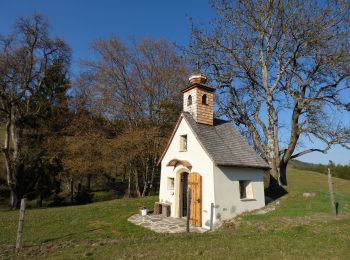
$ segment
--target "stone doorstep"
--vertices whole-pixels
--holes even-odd
[[[137,225],[142,226],[156,232],[161,233],[182,233],[186,232],[186,223],[184,219],[179,219],[168,217],[164,217],[160,215],[153,215],[153,214],[145,216],[142,216],[138,214],[136,214],[129,217],[128,220],[130,222]],[[198,227],[191,225],[190,228],[190,232],[199,233],[203,233],[207,231],[207,230],[200,227]]]

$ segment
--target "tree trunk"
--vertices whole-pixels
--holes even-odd
[[[146,169],[144,174],[143,175],[143,185],[144,183],[142,194],[141,196],[144,197],[146,194],[148,187],[148,176],[149,166],[146,162]]]
[[[149,189],[149,195],[151,195],[151,192],[153,188],[154,177],[156,168],[156,161],[154,161],[152,167],[151,177]]]
[[[280,175],[280,180],[283,185],[287,185],[287,180],[286,173],[288,162],[284,162],[282,159],[280,165],[279,169]]]
[[[137,170],[134,170],[135,186],[135,190],[138,197],[141,197],[141,194],[139,186],[139,181],[138,174]]]
[[[82,186],[81,181],[78,182],[77,192],[79,195],[82,191]]]
[[[270,187],[274,188],[272,187],[280,186],[279,177],[279,171],[277,167],[276,166],[274,161],[270,162],[269,160],[269,164],[271,168],[270,171],[270,178],[269,187]]]
[[[128,174],[128,189],[127,194],[128,192],[128,198],[130,198],[131,188],[131,172],[129,169]]]
[[[71,178],[70,183],[70,200],[72,204],[74,201],[74,182],[73,178]]]
[[[275,113],[273,105],[272,96],[270,92],[266,93],[267,113],[268,124],[267,131],[267,154],[269,166],[271,167],[270,174],[270,187],[279,186],[280,182],[278,166],[276,163],[277,162],[277,158],[279,158],[279,154],[276,154],[276,137],[275,135],[277,131],[276,132],[275,125]]]
[[[281,185],[280,178],[280,172],[278,167],[279,163],[278,163],[279,161],[278,154],[276,159],[275,151],[273,143],[275,141],[269,141],[271,142],[271,146],[269,150],[268,155],[269,156],[267,159],[269,165],[271,169],[270,170],[270,182],[269,186],[273,187],[274,186],[279,186]],[[271,138],[273,138],[272,136]]]
[[[127,171],[126,173],[126,167],[123,167],[122,180],[123,184],[126,180]],[[116,170],[116,177],[118,173]],[[117,170],[117,167],[116,168]]]
[[[146,181],[144,184],[143,190],[141,196],[144,197],[145,197],[146,193],[148,189],[148,184]]]
[[[12,177],[14,182],[13,184],[14,188],[11,191],[11,198],[12,196],[11,202],[12,208],[14,208],[19,209],[21,196],[19,189],[19,183],[18,176],[20,164],[21,147],[21,143],[22,129],[20,125],[17,121],[14,115],[14,113],[12,113],[11,122],[11,127],[10,129],[13,148],[12,157],[10,160],[12,165],[11,164]]]
[[[4,155],[7,180],[8,187],[10,188],[10,207],[13,209],[18,209],[20,205],[20,194],[18,188],[18,175],[20,156],[21,127],[18,125],[14,116],[14,109],[11,109],[11,113],[8,117],[5,130],[5,137],[3,149],[3,155]],[[12,151],[11,153],[10,145],[12,143]]]
[[[37,207],[40,208],[42,207],[43,203],[43,198],[42,194],[39,193],[39,195],[37,201]]]
[[[10,188],[10,207],[14,209],[16,207],[18,196],[15,189],[16,189],[16,182],[13,177],[14,177],[12,171],[10,155],[10,136],[11,124],[10,119],[9,119],[6,124],[5,133],[4,145],[2,150],[3,152],[5,165],[7,180],[8,187]]]
[[[58,195],[61,191],[61,182],[62,182],[61,178],[57,179],[55,177],[55,196],[59,196]]]
[[[12,187],[11,186],[10,200],[10,204],[12,209],[18,209],[20,206],[20,196],[16,188]]]
[[[89,174],[87,177],[87,191],[90,192],[91,190],[91,182],[92,176]]]

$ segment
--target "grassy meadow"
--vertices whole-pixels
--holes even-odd
[[[334,179],[336,198],[340,205],[340,214],[338,220],[332,220],[330,216],[330,204],[327,189],[327,176],[317,173],[290,169],[288,175],[289,179],[288,194],[279,199],[279,205],[271,204],[276,210],[263,215],[247,213],[224,225],[214,232],[201,234],[158,234],[144,228],[132,224],[127,221],[128,217],[136,212],[140,206],[152,207],[156,197],[150,197],[142,199],[121,199],[94,203],[88,205],[41,209],[31,209],[26,212],[26,220],[24,230],[24,249],[17,255],[13,255],[18,217],[18,212],[10,211],[0,212],[0,258],[17,258],[74,259],[78,258],[97,259],[132,259],[136,258],[153,259],[209,259],[249,258],[282,259],[298,259],[302,258],[317,259],[323,258],[330,259],[350,259],[350,182],[342,179]],[[306,198],[302,197],[303,192],[315,192],[317,196]]]

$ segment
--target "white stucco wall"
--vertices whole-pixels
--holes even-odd
[[[187,169],[178,164],[175,168],[171,166],[166,166],[169,161],[173,159],[185,160],[191,163],[193,167],[190,170],[190,172],[198,172],[202,177],[202,228],[209,228],[210,222],[210,206],[214,201],[213,169],[214,165],[212,161],[196,138],[193,132],[187,123],[185,119],[182,119],[171,143],[161,163],[161,174],[160,187],[159,202],[167,202],[171,204],[171,216],[176,217],[177,208],[176,197],[178,197],[179,188],[178,183],[179,174]],[[180,136],[187,134],[187,152],[179,152],[180,144]],[[175,178],[175,189],[172,191],[168,190],[167,185],[167,177],[171,177]]]
[[[215,201],[215,222],[230,219],[243,212],[260,208],[265,206],[264,187],[263,179],[264,171],[259,169],[249,168],[227,167],[214,167],[214,179]],[[239,180],[249,180],[252,182],[253,192],[253,199],[240,199]]]
[[[188,112],[195,118],[197,118],[197,98],[198,100],[197,94],[197,90],[198,89],[194,88],[193,89],[184,93],[183,98],[183,110],[184,112]],[[189,106],[187,105],[188,101],[188,96],[191,95],[192,99],[192,104]]]

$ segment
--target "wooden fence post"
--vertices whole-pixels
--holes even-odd
[[[328,168],[328,185],[330,196],[331,205],[332,215],[335,220],[337,216],[336,202],[335,201],[333,186],[332,178],[330,168]]]
[[[210,231],[214,230],[213,229],[213,224],[214,210],[214,203],[211,203],[211,207],[210,218]]]
[[[187,192],[187,201],[186,218],[186,232],[189,233],[190,231],[190,215],[191,199],[191,193],[192,191],[190,187]]]
[[[26,205],[26,198],[22,198],[21,200],[20,211],[19,217],[18,230],[17,235],[16,248],[16,252],[18,252],[22,247],[22,239],[23,229],[25,213]]]

